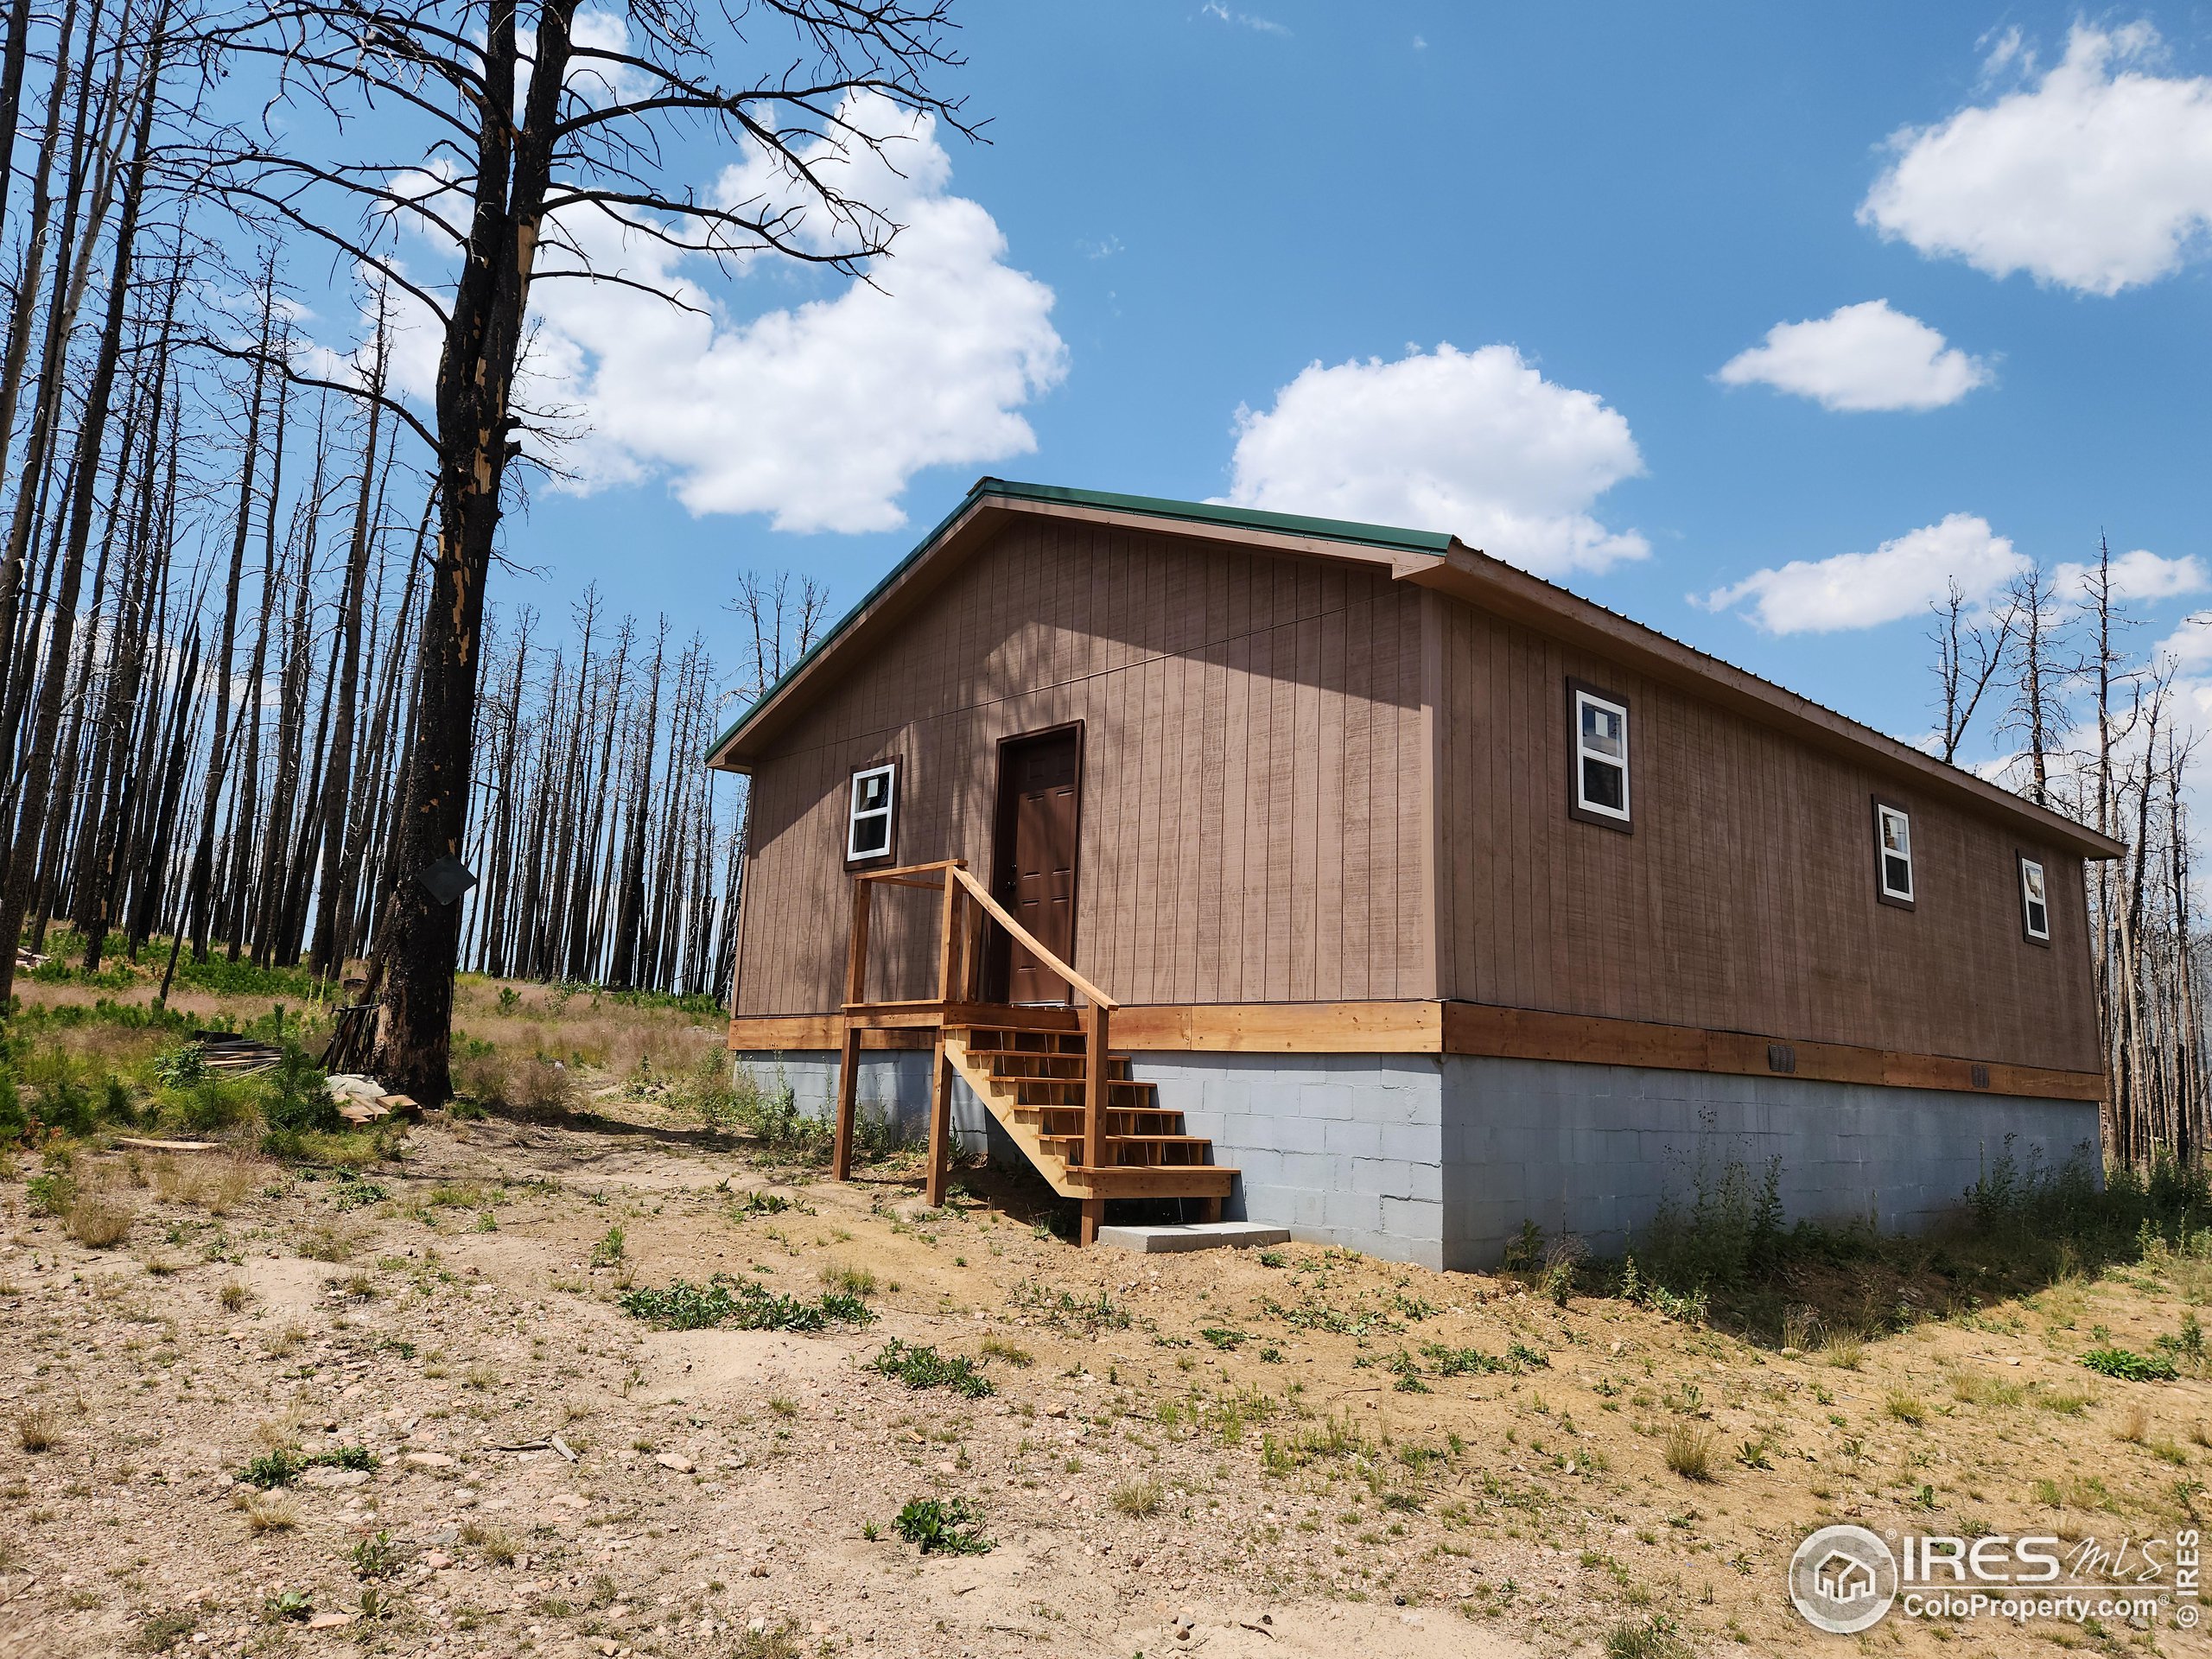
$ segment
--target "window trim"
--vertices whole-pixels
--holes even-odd
[[[1914,843],[1911,811],[1898,802],[1877,795],[1872,798],[1872,817],[1874,868],[1877,899],[1881,904],[1910,911],[1917,909],[1916,848]],[[1891,889],[1888,882],[1883,830],[1883,813],[1894,813],[1905,822],[1907,847],[1905,855],[1909,888],[1902,896]]]
[[[1566,682],[1568,733],[1567,809],[1570,818],[1625,833],[1633,833],[1633,711],[1628,698],[1571,676]],[[1618,810],[1587,803],[1583,792],[1583,763],[1585,757],[1581,733],[1581,710],[1586,700],[1617,712],[1622,719],[1623,738],[1621,760],[1623,807]],[[1610,757],[1597,757],[1610,763]]]
[[[903,766],[899,757],[889,756],[851,768],[846,795],[846,837],[844,868],[853,869],[892,863],[895,859],[900,804]],[[854,833],[862,817],[880,817],[886,820],[885,845],[880,852],[856,853],[854,843]],[[889,801],[885,808],[863,813],[858,808],[860,784],[864,778],[887,774],[890,780]]]
[[[2016,851],[2016,872],[2018,879],[2023,938],[2029,944],[2045,949],[2052,947],[2050,887],[2046,860],[2029,856],[2024,851]],[[2044,930],[2038,935],[2031,924],[2031,900],[2028,886],[2028,871],[2031,867],[2043,880],[2044,892],[2041,902],[2044,912]]]

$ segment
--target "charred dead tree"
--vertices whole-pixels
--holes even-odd
[[[513,395],[535,283],[565,278],[650,287],[629,269],[601,261],[593,226],[720,260],[769,253],[853,271],[888,248],[895,225],[844,191],[821,149],[875,150],[887,138],[869,114],[883,105],[960,123],[957,105],[931,84],[951,65],[944,0],[893,0],[860,8],[835,0],[778,0],[715,14],[660,3],[618,5],[622,44],[575,31],[577,0],[419,0],[365,6],[342,0],[250,0],[200,22],[193,40],[203,56],[268,82],[268,119],[210,134],[192,162],[227,204],[273,229],[320,241],[378,276],[432,321],[442,344],[429,416],[392,399],[390,411],[426,445],[435,504],[433,564],[419,619],[409,748],[392,861],[380,895],[377,973],[384,988],[375,1062],[388,1083],[424,1098],[447,1093],[453,976],[460,960],[465,913],[441,880],[468,848],[487,581],[499,540],[510,466],[523,456],[533,422]],[[660,157],[703,137],[767,164],[775,185],[735,203],[669,184]],[[404,265],[391,251],[404,231],[446,249],[444,270],[427,277],[413,247]],[[730,64],[772,63],[766,77],[734,85],[722,78]],[[362,149],[368,133],[399,135],[385,155]],[[353,120],[372,107],[407,111],[407,119]]]

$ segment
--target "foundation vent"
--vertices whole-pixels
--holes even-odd
[[[1990,1075],[1987,1065],[1976,1063],[1970,1066],[1970,1081],[1972,1088],[1978,1090],[1987,1090],[1990,1086]]]
[[[1769,1043],[1767,1053],[1767,1060],[1770,1071],[1777,1073],[1794,1073],[1796,1067],[1794,1046],[1785,1043]]]

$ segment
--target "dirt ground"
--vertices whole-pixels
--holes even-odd
[[[2211,1460],[2212,1384],[2109,1381],[2078,1363],[2094,1340],[2145,1351],[2212,1290],[2212,1267],[2130,1269],[1884,1338],[1777,1354],[1614,1299],[1554,1304],[1507,1277],[1435,1274],[1309,1245],[1164,1257],[1074,1248],[969,1192],[928,1211],[912,1167],[880,1164],[843,1187],[766,1168],[744,1148],[609,1092],[586,1116],[426,1122],[357,1180],[232,1154],[79,1155],[76,1177],[130,1217],[124,1238],[92,1249],[33,1202],[34,1158],[0,1177],[0,1654],[912,1655],[1479,1656],[1840,1652],[1789,1607],[1783,1570],[1804,1533],[1820,1523],[2140,1535],[2192,1523]],[[621,1293],[722,1273],[810,1300],[832,1287],[861,1293],[874,1319],[820,1331],[659,1330],[621,1310]],[[1857,1642],[1867,1652],[2201,1651],[2175,1630],[1891,1619]],[[988,1553],[921,1554],[892,1524],[912,1498],[969,1503]],[[974,1360],[993,1392],[973,1399],[867,1368],[890,1338]],[[1709,1453],[1709,1479],[1669,1468],[1669,1439]],[[289,1452],[289,1484],[242,1484],[242,1471]]]

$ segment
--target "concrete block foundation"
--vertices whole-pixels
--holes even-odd
[[[1243,1171],[1223,1217],[1287,1228],[1294,1236],[1442,1269],[1490,1268],[1527,1220],[1551,1233],[1574,1232],[1598,1255],[1618,1255],[1668,1200],[1684,1205],[1738,1163],[1756,1184],[1777,1157],[1785,1218],[1867,1220],[1886,1231],[1917,1230],[1959,1205],[1967,1189],[2000,1156],[2057,1166],[2079,1155],[2099,1171],[2099,1109],[2095,1103],[1472,1056],[1137,1054],[1133,1075],[1157,1084],[1161,1105],[1183,1111],[1189,1132],[1212,1139],[1216,1160]],[[927,1051],[864,1051],[857,1099],[916,1140],[926,1135],[929,1090]],[[836,1053],[741,1054],[736,1064],[765,1089],[789,1088],[801,1109],[825,1116],[835,1109]],[[955,1078],[954,1129],[963,1149],[1016,1157],[978,1099]]]

